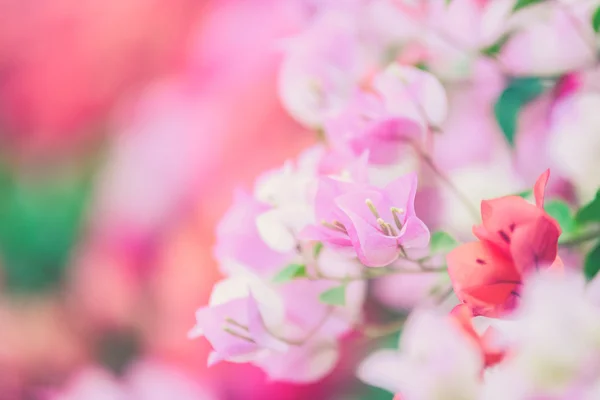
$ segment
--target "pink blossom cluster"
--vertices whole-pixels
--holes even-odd
[[[388,307],[414,312],[396,327],[402,328],[399,350],[381,350],[367,357],[357,370],[359,379],[408,399],[592,399],[600,397],[600,315],[597,278],[586,286],[581,276],[583,242],[598,238],[573,227],[572,210],[592,201],[600,183],[597,173],[600,148],[600,76],[599,57],[600,1],[446,0],[352,0],[315,2],[303,32],[280,43],[285,55],[279,73],[279,93],[285,109],[301,124],[314,131],[319,142],[279,168],[265,172],[256,179],[252,191],[239,191],[218,227],[215,254],[224,278],[214,286],[209,304],[199,309],[190,337],[205,337],[213,348],[208,364],[224,361],[252,363],[273,380],[303,383],[319,380],[333,370],[339,358],[339,341],[353,332],[369,337],[383,328],[373,326],[364,306],[372,297]],[[559,213],[544,201],[546,188],[550,196],[563,199]],[[529,194],[516,194],[533,186]]]
[[[490,344],[507,352],[502,361],[486,369],[478,347],[449,316],[430,309],[415,310],[407,321],[398,349],[380,350],[370,355],[359,367],[358,375],[363,381],[399,394],[399,399],[512,399],[519,400],[542,399],[596,399],[600,394],[600,306],[598,294],[600,280],[596,279],[587,284],[579,274],[572,273],[559,275],[548,272],[531,278],[527,283],[519,309],[508,321],[479,317],[476,328],[480,333],[493,327],[495,334],[489,336]]]

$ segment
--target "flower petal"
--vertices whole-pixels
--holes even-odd
[[[274,337],[267,329],[264,321],[260,312],[259,305],[251,292],[248,299],[248,324],[249,332],[253,340],[261,347],[281,352],[287,351],[289,347],[286,343]]]
[[[481,202],[482,225],[473,228],[473,234],[481,240],[486,240],[494,244],[508,255],[513,233],[518,226],[534,221],[535,219],[544,214],[544,211],[529,203],[523,198],[516,196],[507,196],[491,200],[485,200]]]
[[[407,219],[399,235],[399,243],[406,248],[423,248],[428,246],[430,238],[430,233],[428,228],[420,219],[415,216],[412,216]]]
[[[550,174],[550,170],[548,169],[543,173],[542,173],[536,182],[534,186],[534,190],[533,190],[536,203],[537,207],[542,208],[543,210],[544,200],[544,194]]]
[[[384,389],[393,393],[400,390],[397,374],[401,363],[401,357],[398,351],[389,349],[377,351],[367,357],[359,366],[357,373],[357,377],[362,381],[370,385]]]
[[[396,237],[388,236],[384,235],[380,228],[370,224],[365,218],[371,218],[375,223],[375,218],[370,212],[367,206],[364,202],[365,194],[359,194],[351,193],[351,194],[338,197],[336,200],[338,207],[343,211],[350,222],[346,227],[347,230],[358,257],[367,266],[376,267],[385,266],[397,259],[399,254],[398,243]],[[377,204],[377,197],[381,197],[379,193],[373,192],[370,197],[372,197],[375,204]]]
[[[417,177],[416,173],[409,173],[391,182],[385,187],[384,191],[393,206],[404,209],[407,217],[415,214],[414,203],[417,190]]]
[[[513,292],[517,293],[521,282],[521,277],[510,259],[503,254],[500,250],[489,244],[480,242],[473,242],[459,246],[447,255],[448,272],[457,296],[461,301],[465,303],[478,315],[492,316],[503,312],[513,306]]]
[[[542,215],[533,222],[518,227],[512,236],[510,251],[517,270],[523,273],[548,267],[553,263],[557,256],[560,231],[552,220],[545,215]]]

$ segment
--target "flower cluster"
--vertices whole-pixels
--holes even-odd
[[[358,374],[366,382],[400,394],[399,399],[513,399],[517,400],[536,399],[596,399],[600,394],[600,304],[598,300],[598,278],[587,285],[581,276],[573,273],[561,274],[548,272],[528,279],[520,307],[510,320],[488,319],[480,322],[480,328],[487,326],[487,332],[496,332],[488,337],[489,344],[504,352],[503,359],[484,371],[485,363],[478,345],[453,318],[430,310],[416,310],[407,322],[398,350],[381,350],[369,356],[360,367]]]
[[[403,273],[401,267],[392,265],[401,261],[418,265],[418,261],[408,256],[411,249],[427,248],[429,240],[429,230],[415,213],[414,204],[417,182],[416,174],[403,175],[382,188],[369,184],[365,178],[367,164],[351,165],[335,174],[327,174],[319,169],[326,155],[323,148],[317,147],[304,153],[296,163],[289,162],[281,169],[267,172],[257,180],[253,195],[241,192],[217,229],[218,243],[215,252],[226,278],[215,285],[208,305],[196,313],[197,324],[189,335],[207,337],[214,349],[208,363],[222,361],[251,362],[260,367],[273,379],[301,382],[319,379],[334,366],[338,356],[337,339],[356,328],[361,322],[367,280],[380,274]]]
[[[399,349],[375,352],[358,367],[358,378],[410,400],[476,399],[593,398],[599,395],[600,335],[596,281],[586,288],[580,276],[563,266],[563,257],[576,269],[583,253],[577,250],[559,255],[559,245],[576,246],[599,237],[594,225],[600,222],[600,196],[588,204],[591,186],[575,164],[590,166],[591,158],[565,163],[565,155],[556,156],[556,143],[564,143],[567,120],[600,130],[597,117],[580,115],[600,94],[596,32],[600,29],[600,1],[442,0],[431,1],[357,0],[319,3],[303,32],[283,43],[285,54],[279,77],[280,96],[286,109],[299,123],[314,131],[319,142],[279,169],[266,172],[256,180],[252,193],[240,192],[218,228],[215,255],[226,278],[215,285],[209,304],[197,311],[192,337],[204,336],[215,349],[208,362],[250,362],[264,370],[271,379],[298,382],[316,381],[331,371],[339,357],[338,341],[352,331],[377,337],[363,306],[369,293],[385,305],[412,312],[406,321],[392,321],[397,332],[403,326]],[[600,265],[600,246],[587,255],[586,277],[595,276],[594,256]],[[410,292],[413,301],[394,301]],[[559,172],[551,181],[548,165]],[[584,153],[599,149],[595,141]],[[532,190],[523,191],[537,178]]]

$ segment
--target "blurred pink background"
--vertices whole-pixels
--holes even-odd
[[[276,95],[276,70],[281,57],[276,42],[302,26],[305,10],[301,2],[255,1],[128,0],[124,1],[88,0],[0,0],[0,163],[17,186],[73,188],[83,179],[93,180],[76,224],[78,231],[56,285],[38,285],[32,290],[11,289],[12,278],[4,278],[0,304],[0,390],[3,398],[111,399],[115,398],[158,399],[166,398],[191,399],[275,398],[265,393],[288,393],[285,398],[301,398],[313,389],[264,383],[261,375],[248,366],[222,365],[206,370],[207,343],[187,340],[187,331],[193,326],[195,309],[207,301],[211,285],[218,277],[212,255],[215,224],[227,208],[236,186],[248,186],[260,171],[278,165],[314,140],[285,114]],[[107,365],[121,373],[119,380],[109,373]],[[147,395],[135,390],[146,386]],[[49,206],[44,215],[57,212]]]

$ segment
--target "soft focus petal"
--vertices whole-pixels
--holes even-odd
[[[232,206],[217,227],[217,243],[215,251],[217,257],[223,266],[227,265],[230,258],[258,272],[270,272],[283,266],[291,254],[275,251],[272,246],[268,246],[262,238],[257,228],[257,217],[268,210],[269,206],[254,199],[244,192],[237,192]]]
[[[512,236],[511,240],[510,251],[516,268],[522,273],[549,267],[553,263],[557,256],[558,248],[558,238],[560,235],[560,230],[554,220],[544,215],[542,215],[533,222],[518,227]]]
[[[270,380],[277,381],[284,381],[299,384],[303,384],[315,382],[321,379],[333,369],[338,362],[339,354],[339,350],[336,342],[330,341],[312,340],[300,346],[292,346],[288,352],[284,354],[272,354],[253,363],[259,366],[267,375]]]
[[[420,122],[424,130],[430,124],[440,126],[446,117],[448,105],[445,90],[439,81],[431,74],[413,67],[402,66],[398,64],[392,64],[374,79],[374,87],[383,97],[390,111],[396,115],[407,117]]]
[[[400,390],[399,382],[396,375],[401,362],[401,358],[399,352],[395,350],[380,350],[370,355],[360,363],[357,373],[357,377],[362,381],[370,385],[382,388],[390,392],[394,393]]]
[[[550,170],[548,169],[539,177],[534,186],[534,196],[538,207],[543,209],[544,203],[544,195],[547,184],[550,174]]]
[[[260,347],[275,350],[281,352],[285,352],[290,346],[274,337],[270,331],[266,328],[265,323],[261,314],[258,302],[251,293],[247,302],[248,308],[248,326],[250,335]]]
[[[494,316],[509,310],[515,306],[515,297],[520,291],[521,277],[510,260],[502,253],[490,245],[479,242],[474,242],[461,245],[447,255],[448,271],[458,298],[470,307],[475,315]]]
[[[413,248],[423,248],[428,246],[430,238],[430,233],[428,228],[421,220],[414,216],[410,216],[406,221],[400,233],[400,237],[398,241],[402,246],[408,249]]]
[[[511,242],[511,238],[517,227],[534,221],[545,213],[537,207],[529,203],[521,197],[515,196],[506,196],[497,199],[481,201],[481,212],[483,225],[473,229],[473,233],[481,240],[487,240],[494,244],[504,251],[508,253]]]

